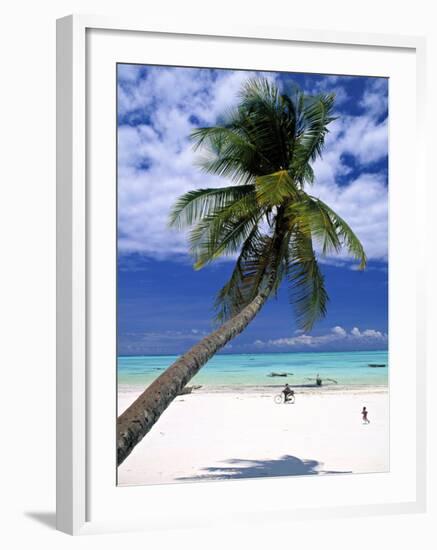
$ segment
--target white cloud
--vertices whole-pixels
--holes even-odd
[[[118,78],[126,82],[134,82],[138,80],[142,67],[141,65],[137,65],[120,64],[118,67]]]
[[[345,337],[347,333],[346,333],[345,329],[340,326],[336,326],[332,328],[332,333],[341,337]]]
[[[334,343],[345,343],[354,344],[358,343],[371,344],[373,343],[386,344],[388,339],[387,334],[373,329],[368,329],[361,331],[355,326],[349,333],[342,326],[335,326],[328,333],[320,335],[314,335],[302,334],[288,338],[271,339],[266,341],[256,340],[253,344],[259,348],[295,348],[299,347],[308,348],[316,348]]]
[[[315,82],[313,86],[306,89],[307,93],[314,95],[321,93],[335,93],[335,104],[337,107],[345,103],[349,98],[345,88],[340,84],[342,77],[335,75],[329,75],[331,76],[326,76]]]
[[[119,66],[119,74],[122,79],[119,89],[119,115],[125,121],[136,120],[135,125],[124,124],[119,127],[118,139],[119,225],[119,250],[127,252],[139,252],[155,258],[164,258],[187,255],[187,240],[185,234],[168,228],[167,223],[170,208],[178,196],[191,189],[212,186],[225,186],[230,183],[225,179],[203,174],[196,166],[196,156],[187,137],[198,122],[204,125],[215,124],[219,116],[237,102],[242,83],[254,74],[243,71],[212,72],[193,69],[149,68],[145,79],[142,66]],[[381,82],[376,82],[367,89],[361,100],[362,116],[343,116],[334,122],[327,138],[324,157],[313,164],[318,182],[309,192],[325,201],[344,218],[359,236],[370,259],[387,259],[387,190],[385,184],[385,175],[371,172],[372,165],[387,155],[387,120],[380,120],[384,102],[381,98]],[[370,169],[342,187],[338,179],[351,173],[349,158],[362,167]],[[319,82],[319,87],[340,87],[341,77],[329,77]],[[334,261],[344,262],[344,255]]]
[[[379,79],[374,79],[367,89],[366,89],[360,102],[360,106],[375,117],[379,117],[386,111],[388,104],[388,99],[387,90],[388,84],[386,78],[377,78]]]

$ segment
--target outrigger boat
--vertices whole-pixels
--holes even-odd
[[[333,384],[338,384],[338,381],[333,379],[327,378],[322,379],[322,378],[318,376],[315,378],[306,378],[306,380],[310,381],[314,381],[316,386],[322,386],[324,382],[329,382]]]

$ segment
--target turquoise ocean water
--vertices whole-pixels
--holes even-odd
[[[203,385],[203,390],[217,390],[231,388],[249,389],[255,387],[281,386],[287,382],[292,386],[304,388],[313,386],[314,382],[309,380],[319,374],[322,379],[331,379],[337,381],[337,385],[328,381],[324,382],[323,387],[337,389],[348,387],[388,386],[388,351],[348,352],[247,354],[226,354],[214,356],[189,383]],[[135,390],[146,387],[169,366],[173,363],[177,356],[118,356],[118,382],[120,390]],[[268,377],[271,372],[288,373],[288,377]],[[385,364],[386,368],[370,368],[368,364]]]

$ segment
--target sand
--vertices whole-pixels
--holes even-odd
[[[327,391],[297,394],[295,404],[278,405],[273,402],[274,391],[209,393],[205,391],[178,397],[163,414],[157,423],[118,469],[118,485],[134,485],[290,475],[322,475],[344,473],[384,472],[389,470],[389,400],[387,391],[375,388],[362,391]],[[138,396],[138,392],[124,392],[119,394],[119,411],[121,412]],[[370,424],[363,425],[360,413],[363,406],[368,408]]]

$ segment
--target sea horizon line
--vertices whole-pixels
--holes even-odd
[[[349,350],[324,350],[317,351],[313,350],[303,351],[276,351],[254,352],[219,352],[214,355],[269,355],[288,354],[309,353],[307,354],[316,353],[330,354],[347,353],[364,353],[385,352],[389,352],[388,348],[384,349],[370,350],[363,349]],[[177,357],[186,352],[182,352],[180,353],[151,353],[129,354],[117,354],[117,358],[126,357]]]

